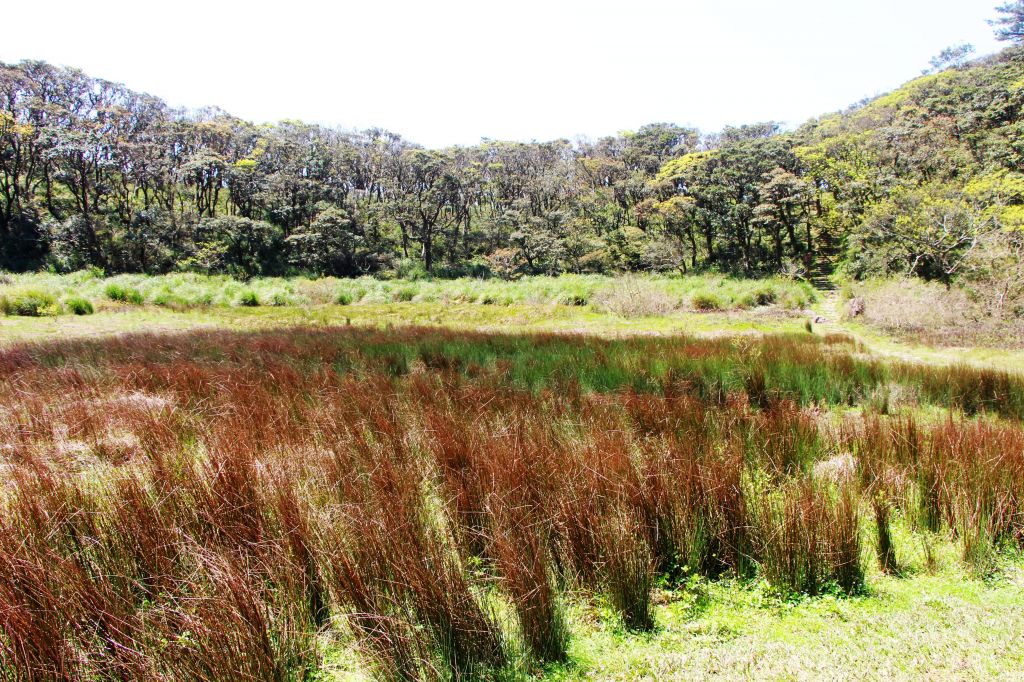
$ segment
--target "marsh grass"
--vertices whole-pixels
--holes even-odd
[[[209,331],[28,344],[0,349],[0,441],[4,476],[0,522],[0,667],[30,679],[306,679],[321,663],[320,635],[345,628],[376,676],[395,680],[501,678],[572,659],[570,598],[607,603],[627,632],[655,629],[656,584],[683,587],[693,581],[765,579],[778,594],[862,593],[872,544],[883,568],[896,575],[896,543],[902,558],[922,543],[956,542],[963,563],[981,576],[997,572],[1001,556],[1024,542],[1024,433],[1020,426],[1020,378],[964,368],[948,370],[867,359],[850,342],[799,334],[754,340],[672,338],[598,339],[576,336],[463,333],[418,328],[376,330],[342,327],[248,333]],[[875,386],[910,385],[945,414],[939,420],[861,410]]]
[[[0,296],[12,297],[17,291],[30,290],[58,299],[74,295],[97,304],[105,300],[139,305],[145,303],[179,309],[252,305],[253,301],[275,306],[366,305],[396,302],[497,305],[586,306],[631,318],[669,314],[677,310],[735,310],[771,304],[786,310],[803,310],[816,300],[810,285],[781,278],[746,280],[713,275],[682,277],[646,275],[608,276],[592,275],[532,276],[513,281],[473,279],[433,279],[387,280],[363,277],[357,279],[255,278],[243,282],[226,277],[183,273],[160,275],[119,275],[107,278],[88,270],[61,275],[40,273],[13,275],[0,285]],[[710,307],[700,301],[714,301]]]

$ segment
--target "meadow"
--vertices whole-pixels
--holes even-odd
[[[328,679],[686,679],[846,675],[858,677],[1011,677],[1024,662],[1017,646],[1024,624],[1020,552],[1024,539],[1024,376],[966,365],[928,365],[875,355],[852,335],[801,332],[710,337],[487,332],[407,325],[375,327],[342,324],[241,330],[219,328],[23,341],[0,347],[0,442],[3,470],[0,516],[0,667],[6,679],[273,680]]]

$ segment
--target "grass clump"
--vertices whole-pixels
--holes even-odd
[[[758,520],[759,526],[761,566],[770,583],[783,590],[816,596],[834,586],[848,594],[861,590],[864,582],[864,570],[861,564],[860,517],[858,499],[849,488],[830,490],[818,483],[806,479],[760,497]]]
[[[596,292],[590,302],[591,307],[600,312],[609,312],[627,318],[637,318],[666,315],[672,312],[676,306],[676,302],[667,292],[637,278],[624,277],[617,286],[607,287]]]
[[[778,295],[774,287],[769,284],[765,283],[741,292],[734,302],[734,306],[743,309],[761,306],[767,306],[776,303]]]
[[[698,291],[693,294],[690,299],[690,304],[693,309],[703,312],[718,311],[726,308],[726,304],[720,295],[706,291]]]
[[[63,304],[65,309],[75,315],[89,315],[94,313],[94,308],[91,302],[85,298],[77,296],[73,296],[64,300]]]
[[[238,300],[240,306],[247,307],[257,307],[261,304],[258,295],[253,290],[247,290],[242,292]]]
[[[418,295],[418,287],[412,284],[400,286],[391,292],[391,297],[394,302],[411,302]]]
[[[31,289],[16,290],[0,296],[0,309],[6,315],[14,316],[35,317],[50,315],[56,315],[60,313],[60,307],[55,296],[49,292]]]
[[[145,302],[145,298],[141,292],[136,288],[128,286],[115,282],[108,283],[104,290],[105,296],[110,300],[117,302],[134,305],[141,305]]]

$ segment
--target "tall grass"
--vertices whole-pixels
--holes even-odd
[[[898,574],[891,519],[927,536],[944,533],[961,544],[963,561],[981,574],[993,571],[1004,548],[1024,546],[1024,435],[1018,415],[1019,379],[864,360],[849,343],[794,336],[755,342],[679,338],[599,341],[582,337],[487,335],[416,329],[387,332],[341,328],[252,333],[208,332],[38,343],[0,350],[0,496],[0,668],[24,679],[310,679],[319,667],[321,634],[345,628],[376,675],[395,680],[493,678],[570,656],[569,600],[596,598],[611,606],[626,629],[648,630],[656,625],[656,584],[684,585],[686,576],[764,578],[781,591],[857,593],[865,582],[864,547],[876,546],[882,568]],[[940,420],[866,410],[826,414],[823,405],[865,406],[875,386],[895,382],[918,388],[925,400],[949,408]],[[962,396],[974,376],[983,399],[969,417]]]
[[[5,301],[5,314],[27,314],[29,299],[44,301],[38,310],[57,300],[71,296],[88,300],[97,305],[109,301],[139,305],[144,303],[178,309],[217,306],[372,304],[412,302],[432,302],[492,305],[548,305],[591,306],[596,310],[629,317],[669,314],[677,310],[729,310],[771,305],[793,310],[807,308],[816,298],[810,285],[781,278],[747,280],[708,275],[681,277],[653,275],[631,275],[622,277],[595,275],[536,276],[510,281],[465,278],[457,279],[388,280],[363,277],[354,279],[257,278],[242,282],[228,277],[181,273],[162,275],[119,275],[108,278],[88,270],[62,275],[44,273],[11,275],[9,282],[0,284],[0,301]]]

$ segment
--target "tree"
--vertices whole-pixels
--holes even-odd
[[[413,239],[419,243],[423,266],[429,274],[433,271],[435,252],[435,242],[446,220],[458,220],[462,214],[453,208],[459,205],[457,199],[459,184],[454,174],[451,155],[445,152],[414,149],[403,153],[401,170],[397,177],[390,203],[393,217],[401,228],[404,244]]]
[[[929,63],[931,68],[924,73],[937,73],[949,68],[962,67],[976,50],[972,44],[959,44],[961,45],[951,46],[946,48],[936,56],[931,59]]]
[[[997,40],[1021,43],[1024,38],[1024,0],[1018,0],[1014,2],[1008,2],[995,8],[1002,16],[989,21],[990,25],[996,27],[995,33]]]
[[[192,254],[180,264],[186,269],[196,269],[209,273],[222,273],[246,279],[255,276],[273,274],[280,269],[274,256],[281,253],[282,229],[267,222],[232,216],[222,216],[215,218],[204,218],[196,228],[196,240]]]
[[[424,270],[443,275],[469,272],[487,263],[502,274],[711,269],[751,274],[784,272],[798,259],[821,268],[844,261],[855,274],[906,272],[951,282],[965,277],[961,258],[1015,252],[985,231],[994,226],[1017,230],[1024,214],[1024,90],[1024,63],[1017,48],[971,63],[969,46],[955,46],[931,61],[937,72],[884,95],[786,132],[773,122],[731,127],[710,135],[670,123],[655,123],[595,141],[495,142],[441,150],[424,149],[384,130],[346,131],[295,121],[255,125],[216,109],[188,112],[172,109],[160,100],[70,69],[34,62],[0,66],[0,267],[17,269],[101,267],[108,272],[159,272],[185,268],[250,276],[294,269],[319,274],[351,275],[388,269],[415,258]],[[1005,5],[999,28],[1019,38],[1022,2]]]
[[[291,251],[290,261],[301,269],[319,275],[352,276],[363,274],[370,269],[370,255],[366,248],[366,240],[359,227],[345,209],[327,205],[308,226],[299,228],[286,239]]]
[[[624,134],[622,158],[628,168],[641,171],[648,175],[656,173],[663,163],[672,157],[680,156],[695,150],[699,136],[696,130],[669,123],[653,123],[642,126],[637,132]]]
[[[972,204],[967,196],[938,187],[900,189],[891,199],[879,203],[867,216],[862,230],[850,242],[850,261],[858,268],[854,274],[899,274],[905,276],[917,276],[949,284],[991,232],[998,230],[998,224]]]
[[[1017,229],[1001,229],[990,231],[981,236],[981,248],[973,250],[966,260],[964,277],[971,288],[984,303],[984,309],[996,320],[1006,319],[1008,313],[1019,318],[1024,312],[1024,233]]]
[[[796,229],[801,220],[806,201],[807,188],[806,183],[795,174],[781,167],[771,170],[757,188],[761,200],[754,210],[754,222],[768,232],[772,240],[774,265],[781,270],[784,257],[783,237],[787,237],[792,255],[810,252],[812,246],[810,233],[806,234],[806,243],[801,243],[796,236]]]

